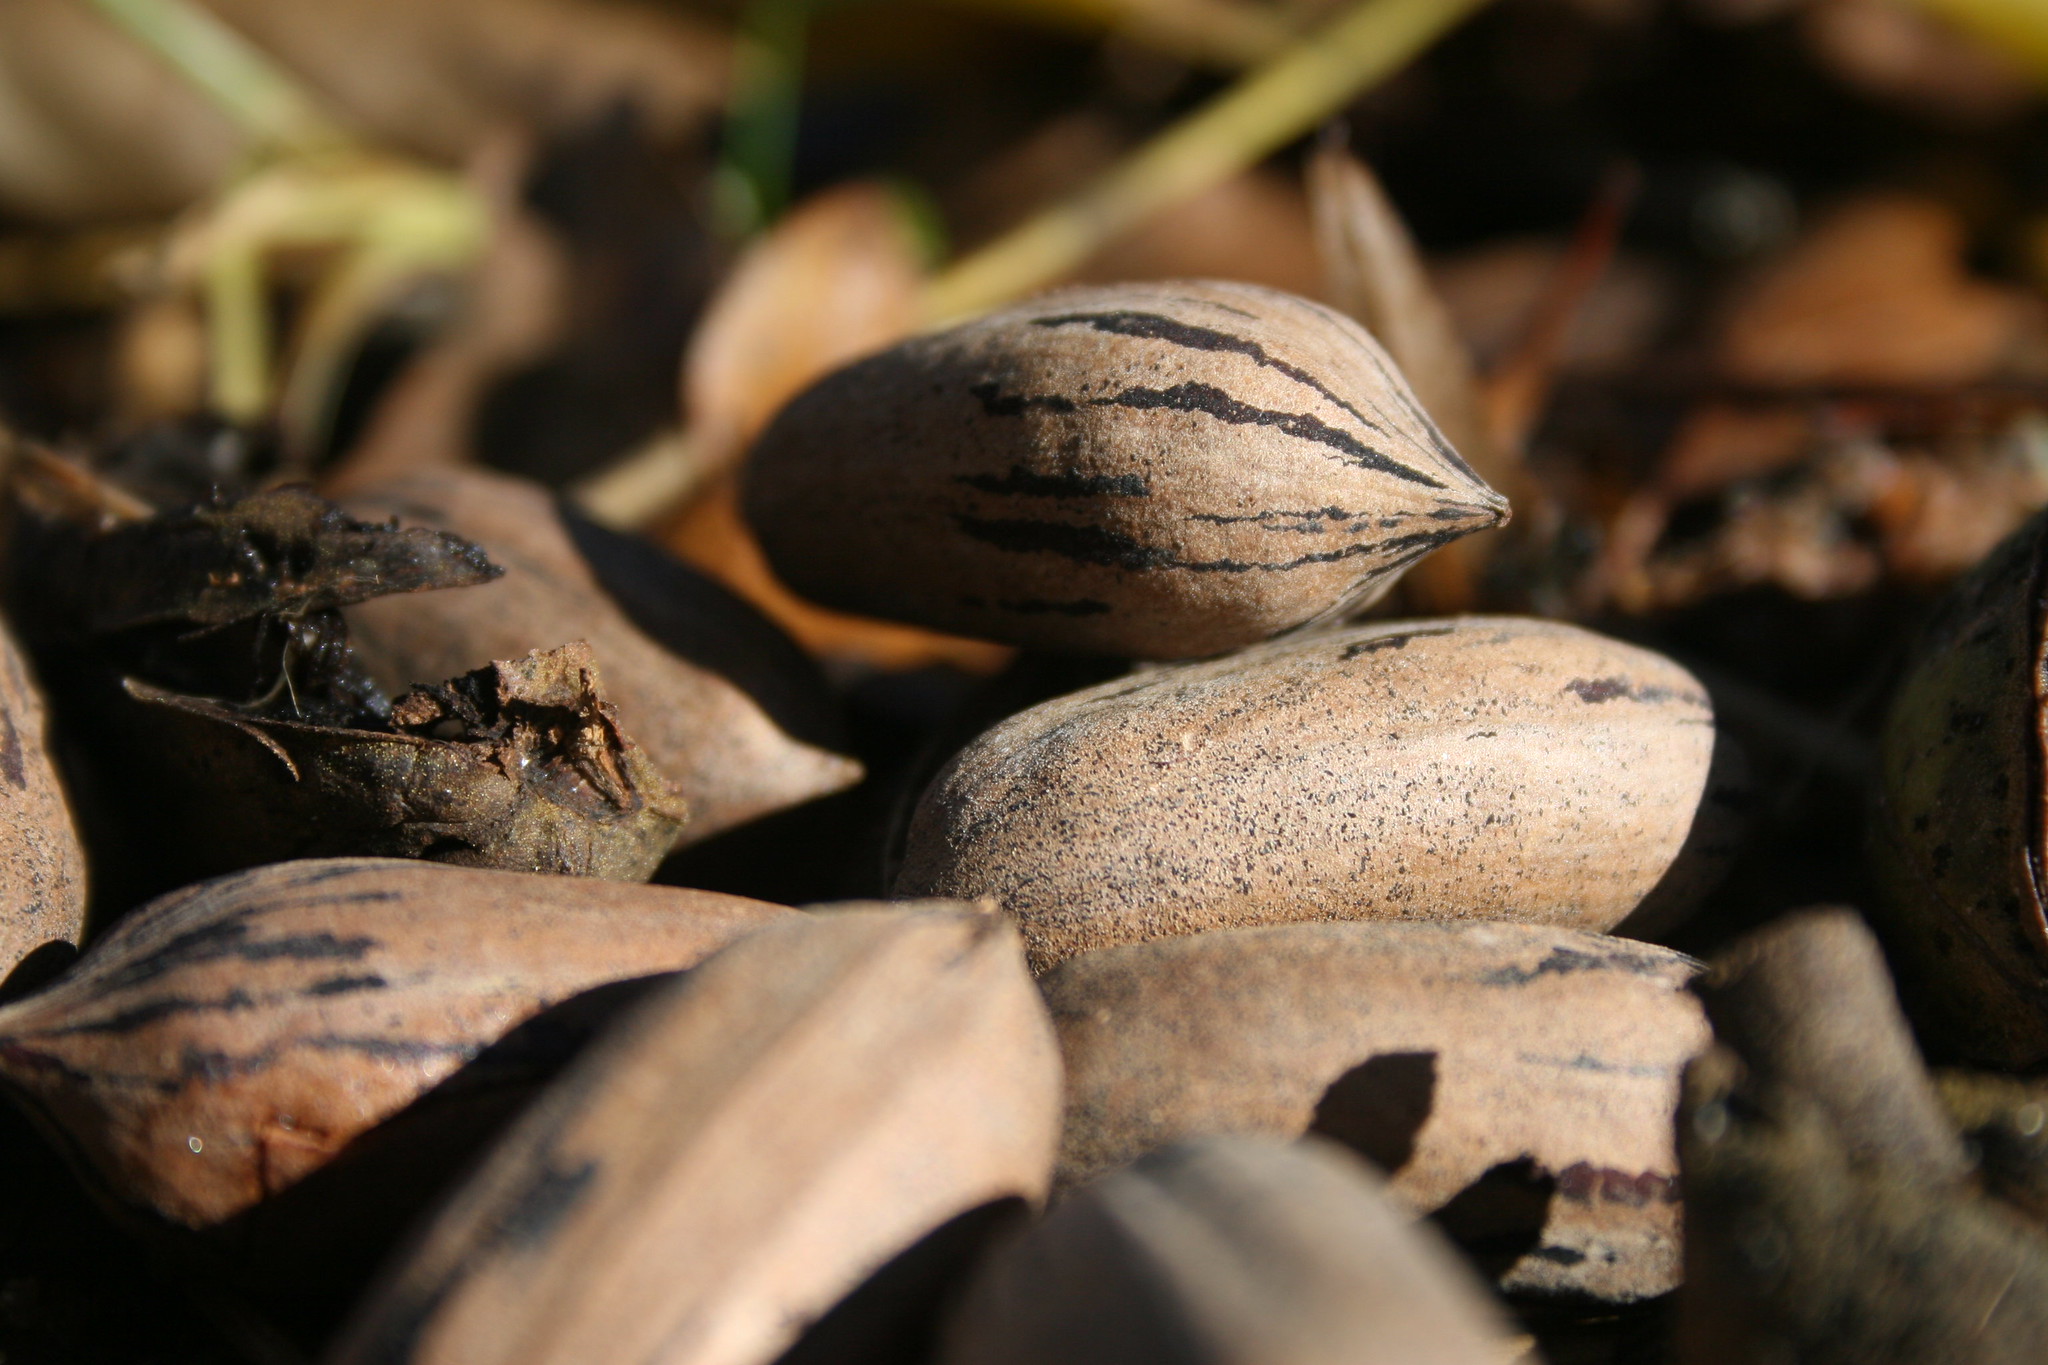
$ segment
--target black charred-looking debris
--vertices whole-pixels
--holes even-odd
[[[414,690],[395,704],[356,662],[341,608],[386,595],[485,584],[502,574],[476,545],[446,532],[359,521],[303,486],[288,486],[157,513],[81,468],[40,455],[16,478],[12,595],[45,670],[62,680],[77,732],[90,735],[95,776],[123,810],[121,837],[182,879],[279,859],[351,854],[417,857],[466,865],[644,880],[671,847],[686,815],[675,789],[619,727],[587,644],[567,644]]]
[[[1803,912],[1748,937],[1717,960],[1698,986],[1720,1043],[1689,1066],[1677,1122],[1687,1231],[1677,1359],[1684,1365],[1780,1361],[1795,1365],[1911,1365],[1936,1360],[1964,1365],[2016,1365],[2048,1359],[2048,1231],[2022,1195],[2030,1185],[2024,1151],[2005,1154],[2003,1167],[1979,1174],[1951,1113],[1973,1107],[1975,1129],[2009,1126],[2021,1137],[2039,1116],[2026,1097],[1951,1094],[1946,1109],[1921,1065],[1875,942],[1853,912]]]

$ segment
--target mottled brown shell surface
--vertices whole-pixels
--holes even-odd
[[[1363,1162],[1325,1143],[1292,1144],[1240,1138],[1205,1138],[1175,1145],[1066,1198],[1044,1220],[986,1258],[947,1326],[937,1365],[1436,1365],[1502,1365],[1514,1355],[1502,1311],[1430,1226],[1413,1222]]]
[[[1671,660],[1572,626],[1521,618],[1459,618],[1384,624],[1271,644],[1224,659],[1143,672],[1033,707],[994,727],[957,755],[922,797],[909,828],[897,894],[993,898],[1022,925],[1036,969],[1080,951],[1209,929],[1300,920],[1486,918],[1609,930],[1657,891],[1659,919],[1683,909],[1668,898],[1702,890],[1717,849],[1689,839],[1720,795],[1709,787],[1716,732],[1707,694]]]
[[[1301,298],[1246,283],[1175,281],[1059,291],[940,333],[911,340],[831,374],[786,406],[756,446],[745,473],[744,510],[778,574],[797,591],[828,606],[1029,646],[1161,659],[1213,656],[1372,599],[1429,549],[1503,521],[1507,506],[1445,443],[1384,351],[1357,323]]]
[[[2048,802],[2044,802],[2044,755],[2048,755],[2048,682],[2044,682],[2044,574],[2048,574],[2048,516],[2037,516],[1948,592],[1924,631],[1890,705],[1880,743],[1881,803],[1872,841],[1881,897],[1873,910],[1916,1024],[1941,1053],[2007,1069],[2034,1069],[2048,1061],[2048,904],[2040,873],[2048,847]]]
[[[681,841],[691,843],[737,824],[848,787],[861,776],[857,761],[791,735],[752,694],[725,674],[674,653],[633,623],[605,591],[566,530],[551,495],[538,484],[479,471],[453,470],[415,476],[354,493],[344,501],[351,514],[368,519],[392,517],[453,532],[482,546],[505,576],[483,585],[366,602],[347,611],[352,642],[366,669],[394,694],[412,685],[457,676],[488,662],[569,640],[588,640],[623,728],[681,793],[692,814]],[[728,649],[743,651],[747,642],[734,640]]]
[[[1114,1169],[1163,1144],[1199,1134],[1326,1135],[1360,1151],[1388,1172],[1394,1197],[1419,1212],[1459,1207],[1471,1232],[1522,1241],[1524,1251],[1499,1270],[1507,1288],[1629,1302],[1668,1291],[1677,1283],[1681,1248],[1671,1119],[1684,1063],[1709,1041],[1699,1004],[1685,991],[1696,964],[1667,948],[1567,930],[1502,924],[1327,924],[1224,931],[1082,955],[1042,979],[1067,1064],[1067,1109],[1057,1181],[1070,1186]]]
[[[13,970],[28,954],[50,942],[77,942],[83,930],[87,887],[84,859],[70,805],[46,745],[47,718],[43,701],[10,628],[0,622],[0,977]]]
[[[770,928],[707,962],[623,1021],[530,1109],[346,1328],[329,1365],[520,1362],[524,1365],[765,1365],[875,1268],[949,1220],[995,1201],[1043,1196],[1059,1124],[1058,1048],[1010,926],[970,906],[923,907],[839,908]]]
[[[524,1021],[575,994],[606,983],[689,967],[731,941],[795,911],[716,893],[375,859],[336,859],[277,864],[216,879],[163,897],[126,917],[54,986],[0,1011],[0,1076],[114,1197],[196,1228],[217,1223],[286,1188],[329,1162],[353,1138],[402,1109]]]

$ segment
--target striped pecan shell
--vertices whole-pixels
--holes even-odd
[[[1215,655],[1371,600],[1429,549],[1503,521],[1507,506],[1446,443],[1384,351],[1358,324],[1307,300],[1245,283],[1178,281],[1061,291],[939,334],[914,339],[830,375],[785,407],[757,446],[747,471],[743,506],[777,572],[797,590],[829,606],[1032,646],[1164,659]]]

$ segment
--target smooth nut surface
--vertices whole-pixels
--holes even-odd
[[[88,1166],[94,1181],[115,1197],[195,1228],[219,1223],[322,1168],[357,1136],[402,1109],[524,1021],[560,1001],[602,984],[691,966],[734,939],[795,911],[718,893],[380,859],[329,859],[276,864],[212,880],[161,898],[127,916],[53,986],[0,1011],[0,1077]]]
[[[938,1365],[1312,1365],[1501,1365],[1511,1354],[1503,1315],[1483,1286],[1428,1226],[1414,1224],[1363,1163],[1330,1145],[1213,1137],[1177,1144],[1068,1197],[1042,1221],[987,1258],[950,1321]]]
[[[1667,948],[1568,930],[1514,924],[1299,924],[1210,933],[1081,955],[1042,979],[1067,1066],[1067,1108],[1057,1180],[1064,1186],[1086,1181],[1167,1143],[1198,1134],[1326,1135],[1355,1148],[1388,1172],[1393,1196],[1417,1211],[1444,1210],[1451,1232],[1518,1247],[1497,1271],[1508,1288],[1630,1301],[1666,1292],[1677,1283],[1680,1252],[1672,1114],[1683,1064],[1709,1041],[1699,1005],[1685,990],[1696,964]]]
[[[1448,447],[1380,346],[1356,323],[1307,300],[1245,283],[1174,281],[1059,291],[938,334],[914,339],[830,375],[786,406],[755,448],[745,474],[744,510],[778,574],[800,593],[830,606],[1013,643],[1150,658],[1195,658],[1250,644],[1380,594],[1407,565],[1436,546],[1503,521],[1507,505]]]
[[[1224,659],[1143,672],[1033,707],[992,728],[953,759],[922,797],[910,827],[896,893],[993,898],[1022,925],[1037,969],[1080,951],[1221,927],[1322,919],[1501,919],[1609,930],[1652,895],[1703,889],[1694,864],[1714,851],[1686,843],[1720,795],[1708,787],[1716,737],[1709,700],[1696,680],[1669,659],[1572,626],[1514,617],[1388,623],[1267,645]]]
[[[373,1362],[732,1364],[773,1362],[804,1328],[884,1262],[951,1219],[997,1200],[1042,1197],[1057,1136],[1058,1050],[1009,925],[972,907],[839,907],[771,927],[674,983],[615,1028],[528,1111],[369,1300],[330,1358],[333,1365]]]

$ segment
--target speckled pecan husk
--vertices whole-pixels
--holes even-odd
[[[1569,625],[1519,618],[1457,618],[1381,624],[1269,644],[1224,659],[1148,670],[1033,707],[993,727],[954,758],[919,801],[895,885],[898,894],[992,897],[1022,925],[1037,969],[1079,951],[1217,928],[1316,919],[1498,919],[1653,934],[1709,887],[1728,851],[1730,791],[1714,774],[1716,735],[1709,697],[1692,675],[1664,657]]]
[[[332,1364],[640,1361],[663,1365],[766,1365],[876,1267],[947,1222],[998,1200],[1036,1199],[1045,1191],[1058,1124],[1058,1052],[1010,926],[970,906],[831,907],[749,937],[649,1000],[574,1065],[520,1121],[373,1292],[328,1358]]]
[[[1513,1290],[1627,1302],[1666,1293],[1678,1282],[1679,1216],[1670,1123],[1681,1067],[1707,1040],[1698,1004],[1684,989],[1696,965],[1671,949],[1565,929],[1486,924],[1313,924],[1215,932],[1075,956],[1042,979],[1067,1064],[1067,1110],[1057,1179],[1068,1186],[1117,1167],[1159,1144],[1202,1133],[1333,1136],[1387,1170],[1393,1196],[1415,1210],[1437,1214]]]
[[[1514,1356],[1503,1314],[1484,1287],[1430,1227],[1413,1223],[1363,1163],[1330,1145],[1209,1136],[1176,1144],[1065,1198],[1041,1223],[1022,1232],[986,1258],[949,1323],[937,1365],[1127,1365],[1502,1365]]]

